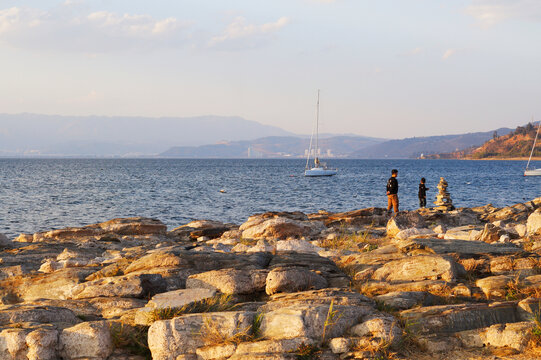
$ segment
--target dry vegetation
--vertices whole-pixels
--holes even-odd
[[[233,311],[236,305],[232,300],[231,295],[220,294],[210,298],[194,302],[181,307],[173,308],[161,308],[152,310],[149,314],[149,321],[154,322],[160,320],[164,320],[171,319],[178,316],[186,314],[227,311]]]

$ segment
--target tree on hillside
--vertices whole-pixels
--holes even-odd
[[[498,134],[497,131],[494,131],[493,135],[493,139],[496,140],[498,138]]]

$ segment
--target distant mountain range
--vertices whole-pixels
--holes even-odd
[[[61,116],[30,114],[0,114],[0,156],[46,156],[148,156],[160,153],[175,145],[196,146],[225,140],[232,141],[249,140],[265,136],[290,136],[294,134],[277,127],[265,125],[238,117],[208,116],[177,118],[119,117],[85,116]]]
[[[492,137],[480,146],[475,146],[448,153],[435,154],[428,156],[428,158],[443,159],[489,159],[512,158],[529,158],[536,134],[537,128],[530,123],[526,125],[517,127],[514,131],[506,134],[494,133]],[[541,142],[538,141],[537,145],[532,154],[534,158],[541,158]]]
[[[426,155],[450,152],[456,151],[474,146],[478,146],[491,139],[495,131],[501,135],[509,134],[513,129],[505,128],[498,129],[486,132],[481,132],[453,135],[405,138],[400,140],[390,140],[371,146],[363,148],[350,154],[351,158],[375,159],[388,158],[397,159],[418,158]]]
[[[304,157],[310,144],[310,139],[297,137],[285,137],[269,136],[250,141],[225,142],[217,144],[205,145],[196,147],[182,146],[174,147],[160,154],[160,156],[168,157],[189,158],[266,158],[289,157]],[[384,139],[356,136],[331,136],[331,137],[319,139],[320,151],[323,157],[348,157],[351,153],[366,147],[381,143]]]
[[[44,156],[67,157],[151,157],[196,158],[257,158],[304,157],[309,145],[310,138],[306,135],[297,135],[274,126],[264,125],[238,117],[205,116],[177,118],[167,117],[157,118],[135,117],[71,116],[62,116],[31,114],[0,114],[0,156],[7,157]],[[408,138],[399,140],[393,140],[353,135],[328,134],[320,136],[321,157],[358,158],[376,159],[381,158],[416,158],[425,155],[445,153],[480,145],[492,138],[494,131],[464,134]],[[512,129],[503,128],[495,130],[501,135],[508,134]]]

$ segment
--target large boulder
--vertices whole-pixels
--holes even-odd
[[[186,241],[191,240],[195,240],[200,237],[207,237],[211,239],[217,238],[223,235],[227,231],[231,230],[232,226],[223,223],[218,221],[208,220],[196,220],[184,225],[178,227],[168,232],[167,236],[178,240],[182,240]]]
[[[314,339],[332,338],[341,336],[366,315],[374,311],[365,307],[345,305],[329,305],[307,305],[299,304],[280,308],[263,314],[261,325],[261,333],[264,338],[277,340],[282,339],[291,339],[301,337],[306,337]],[[328,325],[332,322],[332,326]]]
[[[79,299],[99,297],[129,297],[142,298],[166,291],[166,284],[161,275],[155,274],[143,274],[136,275],[112,277],[100,279],[79,284],[71,290],[70,299]]]
[[[0,234],[0,248],[8,248],[12,246],[13,245],[12,241],[8,239],[8,237],[1,233]]]
[[[154,269],[160,267],[178,267],[185,264],[186,262],[178,256],[170,252],[164,251],[159,251],[147,255],[140,258],[134,261],[128,266],[124,269],[124,273],[126,274],[137,271]]]
[[[400,213],[389,220],[387,224],[387,236],[392,237],[396,236],[400,232],[407,229],[414,228],[423,228],[427,226],[424,219],[421,215],[416,212],[403,212],[405,213]]]
[[[514,281],[514,277],[505,275],[500,275],[496,276],[491,276],[477,280],[476,284],[483,292],[488,299],[493,298],[504,298],[507,294],[508,289],[508,285]]]
[[[529,235],[533,235],[541,231],[541,208],[539,208],[528,217],[527,224],[527,234]]]
[[[391,292],[383,295],[376,296],[375,299],[383,303],[387,306],[393,309],[403,310],[412,308],[417,305],[421,305],[426,306],[434,305],[438,299],[433,295],[428,292],[424,291],[399,291],[395,292]]]
[[[151,326],[148,332],[148,345],[151,352],[153,360],[170,360],[183,359],[185,355],[192,355],[195,360],[196,350],[207,345],[211,345],[208,341],[217,336],[225,340],[241,333],[249,334],[254,323],[255,313],[248,311],[239,311],[237,312],[219,312],[199,314],[192,314],[180,316],[170,320],[163,320],[154,322]]]
[[[157,309],[169,309],[180,308],[193,303],[210,299],[216,295],[216,290],[212,289],[199,289],[183,289],[171,291],[154,295],[150,301],[142,308],[138,309],[135,315],[135,323],[142,325],[149,325],[151,318],[150,314]]]
[[[288,251],[302,253],[318,253],[324,249],[313,244],[305,240],[297,239],[292,240],[281,240],[276,243],[276,251]]]
[[[266,213],[249,217],[247,221],[240,226],[239,230],[242,231],[242,237],[250,239],[283,239],[309,237],[318,234],[326,229],[325,225],[320,221],[310,221],[303,213]]]
[[[227,269],[222,269],[191,275],[186,282],[186,288],[201,288],[214,289],[226,294],[250,294],[264,291],[266,284],[266,278],[269,270],[249,270]]]
[[[8,360],[13,359],[48,360],[55,360],[59,358],[56,349],[58,345],[58,330],[51,326],[42,326],[44,325],[33,328],[9,328],[0,330],[0,358]]]
[[[442,279],[449,282],[455,281],[460,272],[464,271],[461,265],[457,264],[453,259],[435,255],[420,255],[422,256],[409,257],[404,259],[392,261],[387,263],[380,268],[376,270],[372,276],[374,280],[393,282],[428,280]]]
[[[97,228],[101,229],[105,232],[121,235],[165,235],[168,227],[159,220],[150,218],[140,217],[133,217],[131,218],[116,218],[99,224],[88,226],[91,228]]]
[[[527,347],[532,335],[532,331],[536,325],[532,322],[528,321],[529,322],[522,322],[503,324],[496,324],[487,328],[464,331],[457,333],[457,335],[465,347],[471,347],[471,348],[488,346],[497,347],[508,347],[521,352]]]
[[[105,321],[97,321],[95,322],[85,322],[63,330],[59,338],[62,358],[67,360],[76,359],[82,359],[105,360],[112,354],[114,348],[109,326]]]
[[[4,306],[0,306],[0,326],[12,324],[23,323],[57,324],[60,326],[71,326],[80,322],[74,312],[66,308],[53,306],[20,305],[6,305]]]
[[[400,317],[411,324],[411,330],[420,334],[432,334],[436,333],[445,334],[487,327],[497,324],[511,323],[520,321],[516,304],[512,302],[501,302],[503,303],[479,304],[469,304],[447,305],[423,307],[400,312]]]
[[[328,284],[326,279],[322,276],[305,268],[286,267],[284,268],[276,268],[270,271],[266,279],[266,293],[270,295],[281,292],[295,292],[316,289],[321,289],[327,287]]]
[[[369,336],[370,338],[374,337],[393,346],[396,346],[402,342],[402,330],[397,320],[392,315],[378,314],[372,314],[363,318],[362,322],[352,327],[350,331],[353,335],[361,337]]]

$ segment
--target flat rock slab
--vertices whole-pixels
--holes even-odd
[[[0,306],[0,325],[6,325],[27,322],[47,324],[54,323],[74,325],[80,322],[80,319],[70,310],[62,307],[46,306],[24,305],[9,305],[5,306]]]
[[[460,339],[464,347],[469,347],[471,348],[489,346],[498,347],[507,347],[512,348],[518,351],[522,351],[526,348],[531,337],[531,333],[535,326],[534,322],[527,321],[525,322],[521,322],[505,324],[496,324],[487,328],[464,331],[457,333],[458,338]]]
[[[431,238],[423,239],[419,238],[410,240],[396,242],[396,244],[402,251],[407,252],[420,248],[433,250],[432,251],[437,254],[447,254],[454,253],[458,254],[462,257],[467,257],[480,254],[499,255],[503,255],[523,253],[524,250],[512,244],[491,244],[479,241],[451,239],[443,239]]]
[[[390,261],[375,271],[372,277],[375,280],[391,282],[417,281],[426,280],[433,280],[442,279],[450,282],[455,281],[459,273],[459,265],[453,259],[435,255],[420,255],[422,256],[408,257],[400,260]]]
[[[149,329],[148,336],[148,345],[154,360],[169,360],[182,359],[184,355],[195,354],[197,349],[206,345],[204,339],[204,334],[219,325],[220,334],[225,338],[231,337],[238,333],[242,333],[250,329],[254,320],[255,312],[241,312],[219,312],[199,314],[192,314],[180,316],[170,320],[163,320],[154,322]]]
[[[402,311],[399,315],[410,323],[414,331],[424,334],[435,333],[451,333],[487,327],[497,324],[513,323],[521,321],[516,302],[499,302],[490,304],[470,304],[448,305],[424,307]]]

